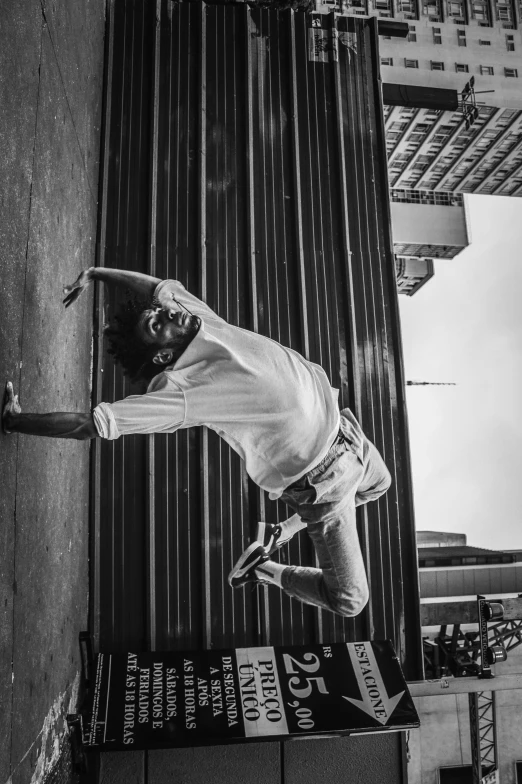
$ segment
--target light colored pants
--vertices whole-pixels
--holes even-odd
[[[355,616],[361,612],[369,598],[368,584],[356,526],[356,506],[376,499],[389,489],[391,477],[377,449],[365,436],[350,410],[345,408],[341,413],[340,435],[323,460],[302,478],[284,490],[281,500],[295,510],[306,525],[316,551],[319,568],[289,566],[282,574],[282,586],[285,592],[308,604],[315,605],[347,617]]]

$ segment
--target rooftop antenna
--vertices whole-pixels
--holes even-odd
[[[440,382],[422,381],[408,380],[410,381],[406,381],[406,385],[428,385],[432,386],[439,385],[450,385],[454,386],[458,385],[454,382]]]

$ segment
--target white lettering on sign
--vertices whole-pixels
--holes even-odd
[[[225,706],[229,728],[237,724],[238,724],[238,713],[237,709],[232,657],[228,656],[222,658],[223,666],[223,688],[225,699]]]
[[[223,701],[222,694],[221,681],[217,678],[211,680],[210,684],[211,688],[211,695],[213,714],[214,718],[222,714],[223,712]],[[210,668],[213,670],[216,668]],[[217,669],[216,672],[220,672]]]
[[[403,691],[391,698],[388,696],[376,658],[370,643],[363,643],[347,644],[348,650],[361,695],[361,700],[343,696],[344,699],[353,704],[383,725],[387,723],[400,700],[405,692]]]
[[[134,742],[134,738],[136,714],[136,689],[138,681],[138,675],[139,669],[137,665],[137,654],[129,653],[127,657],[127,666],[125,680],[124,712],[123,733],[123,743],[131,746]]]
[[[273,647],[236,649],[237,672],[239,681],[240,699],[245,728],[245,733],[247,737],[288,734],[288,728],[282,700],[281,691]]]
[[[150,668],[140,668],[139,685],[139,717],[138,719],[140,724],[147,723],[149,722],[149,698],[150,676]]]

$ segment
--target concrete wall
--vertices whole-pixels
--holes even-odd
[[[427,204],[415,204],[392,202],[391,206],[393,239],[394,243],[411,243],[455,246],[465,248],[468,244],[468,238],[464,207],[456,206],[443,206]]]
[[[396,784],[403,781],[402,770],[401,737],[400,733],[383,733],[342,738],[290,741],[283,743],[263,743],[158,751],[148,752],[148,784],[246,784],[320,784],[326,782],[333,784]],[[144,784],[145,772],[134,764],[135,753],[116,753],[102,753],[99,784]]]
[[[471,754],[468,701],[468,695],[448,695],[444,696],[419,698],[414,700],[421,722],[421,728],[408,732],[408,784],[439,784],[438,769],[443,766],[471,764]]]
[[[468,699],[468,695],[450,695],[414,699],[421,721],[421,728],[408,733],[408,784],[438,784],[438,769],[443,766],[471,764],[471,752]],[[522,759],[522,690],[496,692],[496,725],[500,779],[503,784],[516,784],[515,762]],[[508,659],[494,668],[496,674],[522,673],[522,645],[508,652]]]

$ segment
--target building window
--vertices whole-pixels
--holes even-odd
[[[506,35],[506,48],[508,52],[512,52],[515,51],[514,35]]]
[[[456,72],[459,73],[467,73],[469,72],[469,68],[467,64],[461,64],[457,63],[455,64]]]
[[[494,74],[494,68],[491,66],[484,66],[480,65],[480,74],[482,75],[486,75],[493,76]]]
[[[408,40],[410,42],[416,42],[417,38],[416,29],[414,25],[409,25]]]
[[[381,65],[384,66],[393,66],[393,58],[391,57],[381,57]]]
[[[419,66],[418,64],[418,60],[405,58],[405,67],[408,68],[418,68]]]
[[[439,61],[431,61],[431,70],[443,71],[444,69],[444,63]],[[507,70],[509,69],[504,69]]]
[[[510,7],[497,6],[497,10],[498,18],[502,21],[511,21],[511,12],[509,8]]]
[[[456,2],[448,2],[448,12],[449,16],[454,17],[458,17],[462,16],[462,9],[460,3]]]
[[[434,27],[433,30],[433,43],[436,44],[442,44],[441,28]]]
[[[477,2],[476,0],[472,4],[471,8],[472,12],[472,16],[477,20],[480,26],[490,27],[490,11],[488,5],[485,3]]]
[[[458,46],[464,46],[464,48],[467,44],[466,39],[466,34],[465,30],[457,30],[457,34]]]
[[[390,130],[400,133],[401,133],[406,130],[408,126],[408,122],[401,122],[393,121],[390,127]]]
[[[438,22],[442,21],[440,7],[438,3],[428,0],[428,2],[424,2],[422,10],[423,15],[428,16],[429,22]]]
[[[399,0],[398,7],[399,11],[403,12],[409,18],[415,18],[416,14],[416,4],[411,0]]]
[[[472,765],[462,765],[460,766],[439,768],[439,778],[440,784],[470,784],[473,780]]]
[[[479,39],[479,45],[484,46],[490,46],[491,44],[491,42],[489,40]]]
[[[514,78],[518,77],[518,70],[514,68],[504,68],[504,74],[506,77],[510,77]]]

